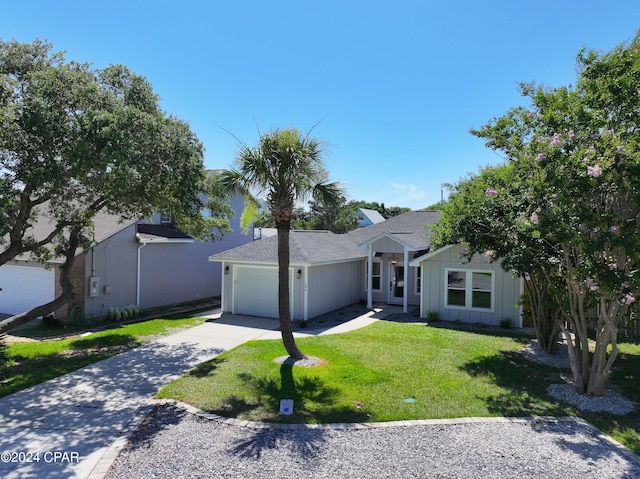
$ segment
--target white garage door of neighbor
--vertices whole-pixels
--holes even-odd
[[[240,314],[254,316],[274,318],[278,318],[278,268],[260,267],[236,266],[234,273],[235,277],[234,290],[234,314]]]
[[[5,265],[0,266],[0,313],[17,314],[27,311],[36,306],[52,301],[55,295],[55,274],[53,268],[48,270],[41,266]]]

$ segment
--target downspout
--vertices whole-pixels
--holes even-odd
[[[136,306],[140,307],[140,295],[141,273],[140,275],[141,269],[140,265],[141,263],[141,249],[147,244],[141,241],[140,237],[136,234],[136,239],[138,240],[137,255],[137,259],[136,282]]]
[[[304,303],[303,312],[303,319],[307,322],[309,318],[308,305],[308,285],[309,271],[309,267],[305,265],[304,269],[303,284]]]
[[[426,290],[425,281],[425,269],[424,267],[425,261],[420,262],[418,267],[420,271],[420,285],[419,304],[420,318],[425,318],[426,316],[424,302],[424,294]]]
[[[368,257],[367,262],[368,260],[367,266],[368,264],[367,275],[367,308],[372,310],[372,270],[373,266],[372,255],[372,245],[370,242],[367,246]]]
[[[221,311],[224,312],[225,310],[225,303],[226,305],[225,296],[225,265],[226,267],[225,262],[221,262],[221,272],[220,270],[221,276],[221,303],[220,301]]]
[[[404,273],[403,304],[403,313],[408,313],[408,289],[409,291],[408,284],[409,286],[408,279],[408,275],[409,265],[408,261],[409,253],[405,247],[404,252]]]

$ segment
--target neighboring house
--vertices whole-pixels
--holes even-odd
[[[385,219],[378,211],[370,209],[360,208],[356,210],[356,216],[358,219],[360,227],[365,227],[385,221]]]
[[[276,228],[258,227],[254,227],[254,238],[255,240],[262,239],[269,237],[274,236],[278,233]]]
[[[363,300],[370,308],[376,303],[400,304],[407,313],[410,307],[420,307],[421,317],[429,311],[437,311],[442,319],[498,324],[503,317],[511,317],[515,326],[521,325],[520,310],[517,306],[522,288],[521,281],[502,271],[499,265],[481,261],[463,264],[454,246],[430,252],[429,227],[440,219],[438,211],[412,211],[345,234],[335,234],[325,231],[292,231],[290,239],[290,270],[292,319],[309,319],[329,311]],[[214,255],[208,259],[222,265],[222,308],[224,312],[278,318],[277,277],[277,237],[270,237]],[[464,285],[464,299],[468,293],[476,302],[462,303],[460,297]],[[483,276],[477,270],[487,271]]]
[[[156,214],[148,221],[120,221],[118,217],[106,214],[97,215],[94,222],[94,246],[77,253],[71,276],[78,299],[55,313],[57,318],[66,318],[70,309],[77,304],[82,306],[86,314],[96,317],[107,316],[109,308],[136,305],[144,309],[215,297],[221,294],[221,265],[206,261],[210,255],[251,242],[254,233],[243,234],[239,222],[243,206],[243,194],[237,191],[230,204],[237,213],[231,220],[232,233],[226,234],[222,240],[210,242],[197,241],[174,227],[170,215]],[[18,314],[54,299],[61,291],[58,281],[59,269],[64,259],[56,259],[44,265],[27,259],[17,259],[0,267],[0,313]],[[46,222],[39,222],[43,235],[48,230]],[[38,237],[38,226],[34,234]]]

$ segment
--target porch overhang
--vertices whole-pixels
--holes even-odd
[[[403,312],[408,313],[408,296],[409,292],[407,286],[409,283],[409,270],[408,266],[410,266],[409,257],[410,253],[427,249],[428,245],[423,245],[417,246],[404,240],[403,235],[411,235],[411,232],[384,232],[366,241],[358,244],[358,249],[367,249],[367,306],[370,310],[373,306],[373,278],[372,274],[373,268],[373,260],[374,256],[380,256],[380,253],[403,254],[402,264],[405,265],[403,273],[403,282],[404,286],[402,296]],[[374,251],[374,245],[378,242],[386,243],[386,247],[376,248]],[[388,240],[398,245],[398,248],[389,248],[389,244]]]

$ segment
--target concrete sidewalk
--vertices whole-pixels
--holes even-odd
[[[102,478],[128,436],[150,410],[148,403],[158,390],[197,365],[250,340],[261,339],[280,339],[279,320],[224,314],[219,311],[200,314],[211,319],[202,325],[174,334],[22,391],[0,399],[0,475],[3,479],[24,478]],[[345,332],[365,326],[377,320],[382,310],[378,308],[334,328],[295,333],[296,338]],[[385,314],[395,307],[385,308]]]

